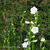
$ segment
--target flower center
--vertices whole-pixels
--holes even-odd
[[[32,29],[35,31],[36,31],[36,29]]]

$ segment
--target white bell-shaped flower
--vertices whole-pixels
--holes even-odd
[[[37,9],[38,10],[34,5],[30,10],[31,12],[29,13],[33,14],[37,13]]]
[[[32,30],[33,34],[35,34],[39,32],[39,28],[37,27],[32,27],[31,32]]]
[[[45,38],[42,37],[41,40],[43,43],[45,40]]]
[[[22,44],[23,48],[27,48],[28,44],[28,42],[25,42]]]

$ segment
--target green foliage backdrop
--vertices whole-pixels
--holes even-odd
[[[4,46],[9,46],[9,47],[16,46],[16,47],[21,46],[21,43],[23,43],[24,42],[24,40],[27,35],[27,34],[29,30],[30,25],[24,24],[25,21],[29,20],[29,21],[32,21],[33,20],[34,21],[34,17],[32,17],[33,15],[30,14],[30,9],[31,7],[36,6],[38,8],[38,11],[39,11],[38,16],[39,18],[38,18],[38,24],[40,24],[40,28],[39,29],[40,29],[39,34],[38,33],[36,38],[38,39],[39,38],[40,40],[41,36],[44,36],[46,40],[46,42],[45,45],[42,46],[45,46],[46,48],[45,50],[50,50],[50,0],[0,0],[0,49],[2,45],[3,48]],[[39,48],[40,47],[40,44],[39,45],[40,41],[37,42],[37,43],[35,43],[35,50],[41,50]],[[23,12],[26,11],[26,13]],[[23,26],[23,24],[25,25]],[[23,18],[24,15],[24,18]],[[21,33],[22,33],[22,36]],[[20,21],[22,21],[20,22]],[[22,22],[22,24],[21,23]],[[37,37],[39,37],[37,38]],[[23,20],[22,20],[23,19]],[[17,49],[18,50],[18,49]],[[20,49],[19,50],[20,50]],[[22,49],[21,50],[22,50]],[[24,50],[24,49],[23,49]]]

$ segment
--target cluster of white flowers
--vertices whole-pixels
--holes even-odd
[[[30,10],[31,12],[29,13],[33,14],[37,13],[37,9],[38,10],[34,5]],[[32,27],[31,32],[32,30],[33,34],[35,34],[39,32],[39,28],[37,27]],[[31,21],[31,23],[32,23],[32,22]]]
[[[23,48],[27,48],[28,44],[28,42],[25,42],[22,44]]]
[[[30,10],[31,12],[29,13],[33,14],[37,13],[37,9],[38,10],[34,5]],[[39,28],[37,27],[33,27],[31,30],[33,33],[34,34],[38,33],[39,32]],[[29,22],[30,21],[25,21],[26,24],[31,24],[29,23],[34,24],[34,22],[33,21]]]
[[[35,34],[39,32],[39,28],[35,26],[33,26],[31,30],[33,33],[34,34]],[[30,9],[31,13],[30,11],[31,14],[35,14],[39,11],[37,11],[38,9],[34,6]],[[28,44],[28,39],[27,38],[23,41],[26,41],[22,44],[23,48],[27,48]],[[34,24],[34,22],[33,21],[29,22],[31,21],[25,21],[26,24]],[[42,37],[41,40],[43,43],[45,40],[45,38]],[[33,40],[32,42],[37,42],[39,40],[35,39],[37,40]],[[35,37],[34,35],[33,38]]]

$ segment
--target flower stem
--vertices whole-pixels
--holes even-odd
[[[8,33],[8,37],[7,42],[8,50],[10,50],[9,45],[10,45],[9,38],[9,31]]]
[[[40,50],[42,50],[42,46],[43,42],[40,42]]]
[[[32,43],[32,50],[34,50],[34,43]]]
[[[21,26],[21,50],[22,50],[22,35],[24,23],[23,24],[24,14],[23,12],[22,17],[22,18],[20,22]]]

